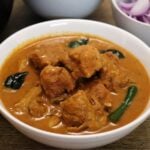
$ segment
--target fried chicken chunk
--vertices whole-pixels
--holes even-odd
[[[75,86],[74,82],[71,76],[67,70],[65,68],[61,67],[59,67],[49,66],[51,65],[47,66],[42,70],[40,75],[41,83],[42,86],[46,94],[50,99],[53,98],[59,97],[66,92],[69,92],[73,90]]]
[[[78,91],[77,93],[69,98],[63,102],[62,101],[61,106],[63,110],[63,116],[62,116],[64,121],[67,125],[74,126],[79,126],[83,124],[85,122],[86,118],[86,114],[90,106],[90,104],[84,92],[85,91]]]
[[[100,82],[102,81],[93,81],[89,86],[89,87],[86,91],[87,94],[91,102],[91,103],[95,103],[95,100],[100,102],[104,107],[109,107],[109,109],[112,105],[112,101],[110,95],[110,91]]]
[[[47,47],[42,49],[38,49],[34,51],[33,52],[29,57],[29,59],[31,63],[34,67],[36,69],[40,70],[44,68],[45,66],[50,65],[55,65],[62,61],[67,60],[68,58],[68,54],[66,50],[65,52],[64,48],[63,50],[61,46],[57,46],[56,44],[55,49],[53,47],[51,48],[52,47]]]
[[[100,56],[98,50],[93,47],[89,45],[83,45],[85,46],[81,46],[74,49],[69,52],[70,61],[66,63],[65,62],[65,66],[69,68],[72,72],[73,73],[71,73],[74,79],[79,79],[77,78],[84,77],[89,78],[97,71],[101,69],[102,65],[101,61],[100,60]]]
[[[17,113],[21,114],[28,113],[32,116],[38,118],[44,116],[46,114],[48,110],[45,102],[42,96],[42,91],[41,87],[37,86],[34,87],[27,92],[27,94],[15,105],[15,109]]]
[[[121,66],[118,58],[112,54],[110,53],[106,53],[108,54],[103,54],[101,55],[103,62],[102,60],[103,66],[101,74],[101,80],[102,82],[109,90],[114,91],[119,90],[117,89],[122,88],[126,86],[127,86],[130,81],[130,78],[126,69]]]
[[[103,108],[101,104],[97,101],[95,99],[95,103],[93,104],[90,103],[89,99],[84,91],[80,90],[78,92],[61,103],[62,111],[62,118],[64,123],[70,128],[67,128],[71,131],[79,131],[84,129],[87,128],[90,130],[93,130],[98,129],[107,123],[107,116],[105,112],[103,112]]]

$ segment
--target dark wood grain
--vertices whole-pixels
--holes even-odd
[[[38,143],[26,137],[15,129],[12,125],[10,125],[1,115],[0,118],[0,150],[56,150],[56,148],[49,147]],[[118,141],[112,144],[100,148],[92,149],[95,150],[150,150],[150,118],[146,121],[129,135]],[[13,33],[19,30],[20,29],[32,24],[39,22],[44,21],[43,19],[37,16],[26,6],[24,4],[21,0],[15,0],[15,2],[12,14],[9,22],[3,33],[0,36],[1,40],[4,39]],[[115,23],[113,19],[111,10],[110,5],[110,1],[108,0],[104,0],[104,1],[100,7],[90,16],[86,19],[89,19],[106,22],[107,23],[115,25]]]

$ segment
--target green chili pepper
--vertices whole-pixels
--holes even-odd
[[[136,86],[132,85],[134,86],[130,86],[128,89],[128,91],[123,103],[114,111],[109,115],[109,119],[110,121],[115,123],[115,122],[119,121],[122,116],[128,107],[131,103],[136,94],[138,90]]]
[[[71,41],[68,46],[71,48],[75,48],[82,45],[87,45],[89,41],[89,39],[79,39],[75,41]]]

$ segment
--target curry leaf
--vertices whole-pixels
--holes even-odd
[[[125,58],[124,54],[118,50],[114,49],[110,49],[106,50],[100,50],[99,52],[102,54],[109,52],[113,52],[111,53],[115,55],[120,59],[121,59]]]
[[[70,49],[71,48],[75,48],[82,45],[87,45],[89,41],[89,39],[79,39],[75,41],[71,41],[69,44]]]
[[[26,75],[27,77],[28,72],[19,72],[14,74],[13,74],[7,77],[4,84],[5,86],[5,87],[13,89],[19,89],[22,85],[24,82]]]

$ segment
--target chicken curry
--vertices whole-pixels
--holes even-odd
[[[149,78],[142,64],[131,54],[119,46],[101,38],[90,35],[78,34],[69,34],[71,35],[51,36],[30,42],[18,48],[12,53],[2,66],[0,78],[0,98],[8,110],[18,119],[34,127],[52,132],[66,134],[88,134],[107,131],[120,127],[132,121],[142,113],[148,102],[149,96]]]

